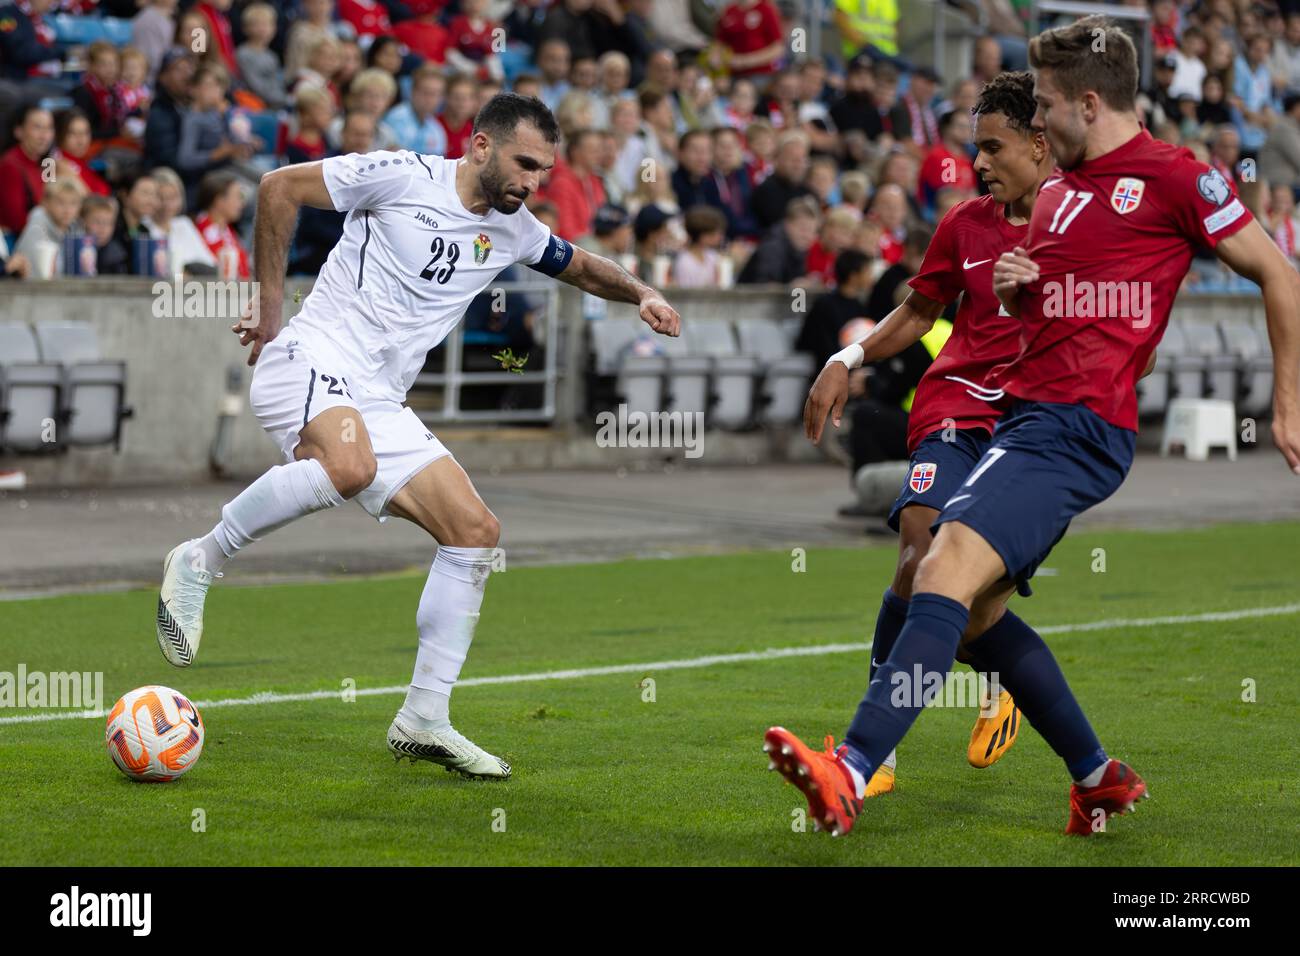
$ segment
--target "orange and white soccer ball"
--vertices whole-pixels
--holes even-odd
[[[186,697],[173,689],[158,685],[147,685],[130,691],[118,700],[108,715],[106,726],[106,746],[111,759],[124,774],[137,781],[158,782],[174,780],[192,768],[201,755],[204,738],[204,726],[198,711]]]

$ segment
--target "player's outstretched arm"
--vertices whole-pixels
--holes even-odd
[[[904,301],[871,329],[863,339],[831,358],[815,380],[805,404],[804,417],[805,434],[815,444],[819,443],[828,413],[836,427],[840,426],[842,413],[847,397],[850,370],[863,364],[882,360],[898,354],[921,338],[930,330],[945,307],[942,303],[912,289]]]
[[[562,281],[607,300],[639,304],[641,319],[657,333],[673,336],[680,335],[681,317],[655,289],[643,283],[617,263],[574,246],[572,257],[567,267],[558,276]]]
[[[1294,472],[1300,476],[1300,276],[1288,263],[1278,247],[1255,220],[1217,244],[1215,250],[1219,258],[1239,274],[1257,283],[1262,289],[1274,366],[1273,439]]]
[[[287,256],[302,205],[332,210],[334,206],[325,184],[320,161],[283,167],[265,174],[260,181],[254,232],[254,256],[253,277],[258,283],[257,312],[250,310],[232,330],[240,335],[240,345],[253,345],[247,365],[254,365],[264,345],[279,334],[282,314],[284,278],[287,270]]]

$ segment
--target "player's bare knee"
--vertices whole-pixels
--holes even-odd
[[[485,508],[460,522],[452,531],[452,540],[448,543],[455,547],[478,548],[496,548],[500,539],[500,522],[493,513]]]
[[[334,487],[343,498],[351,499],[367,488],[374,482],[377,471],[377,461],[372,454],[363,453],[324,459],[322,463]]]

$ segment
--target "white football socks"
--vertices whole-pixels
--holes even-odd
[[[405,723],[420,730],[444,730],[450,727],[448,715],[450,693],[457,680],[473,638],[495,549],[439,547],[417,610],[419,642],[415,668],[408,695],[399,715]]]
[[[205,569],[215,574],[240,549],[300,517],[344,503],[344,499],[334,487],[322,465],[316,459],[302,459],[270,469],[222,508],[222,518],[209,534],[197,541],[192,552],[201,556]]]
[[[1075,781],[1080,787],[1087,788],[1095,787],[1100,784],[1110,761],[1105,761],[1092,772],[1082,779]]]

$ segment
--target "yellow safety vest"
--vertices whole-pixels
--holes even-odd
[[[861,34],[866,36],[869,42],[884,53],[897,56],[898,52],[897,39],[897,26],[899,15],[897,0],[835,0],[835,5]],[[846,38],[842,40],[842,55],[847,61],[860,51],[857,45]]]
[[[953,330],[953,324],[948,320],[941,318],[936,320],[933,326],[920,340],[933,360],[937,357],[951,335]],[[903,410],[910,413],[916,389],[914,387],[908,394],[902,403]]]

